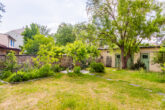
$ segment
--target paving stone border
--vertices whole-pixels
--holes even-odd
[[[9,84],[9,83],[4,81],[0,79],[0,82],[4,84]]]

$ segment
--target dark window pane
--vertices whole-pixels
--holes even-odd
[[[117,55],[117,58],[120,58],[120,55]]]
[[[148,59],[148,55],[143,55],[143,59]]]

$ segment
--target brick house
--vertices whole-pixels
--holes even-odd
[[[15,44],[16,40],[9,35],[5,34],[0,34],[0,55],[6,55],[8,52],[13,51],[16,53],[17,56],[21,50],[17,48],[15,48]]]

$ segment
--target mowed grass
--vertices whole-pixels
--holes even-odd
[[[153,80],[145,78],[142,73],[137,71],[118,70],[109,68],[106,69],[106,74],[101,76],[101,77],[85,75],[80,77],[69,77],[66,75],[61,75],[60,73],[53,77],[39,80],[31,82],[27,82],[18,84],[10,85],[0,85],[0,110],[165,110],[165,97],[158,94],[158,92],[165,93],[165,83]],[[139,87],[133,86],[129,84],[141,85]],[[111,81],[105,80],[107,79],[114,79]],[[152,92],[147,91],[149,88]],[[153,73],[156,74],[158,73]]]

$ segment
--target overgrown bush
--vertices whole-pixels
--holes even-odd
[[[39,69],[38,73],[38,77],[42,78],[40,77],[46,77],[50,76],[53,72],[52,70],[51,72],[51,65],[49,64],[47,64],[43,66]]]
[[[7,54],[5,64],[5,71],[9,71],[14,72],[14,70],[18,67],[17,62],[16,56],[15,55],[13,51],[11,51],[11,52]]]
[[[10,71],[3,71],[1,77],[3,79],[8,78],[11,74],[12,76],[12,72]]]
[[[98,63],[94,62],[90,64],[90,72],[94,72],[103,73],[105,72],[105,68],[103,64],[102,63]]]
[[[79,66],[75,66],[77,67],[74,67],[73,72],[76,74],[81,74],[81,68]]]
[[[11,75],[8,79],[8,81],[13,83],[14,82],[20,82],[24,81],[24,75],[20,73],[17,74],[15,73]]]
[[[52,68],[53,72],[60,72],[61,71],[61,67],[57,64],[53,65]]]
[[[136,63],[133,65],[132,65],[131,69],[136,70],[140,70],[141,68],[146,69],[146,67],[144,63],[140,61],[142,60],[138,59],[137,63]]]
[[[21,70],[25,72],[28,72],[33,71],[31,70],[35,68],[33,67],[32,67],[29,61],[27,62],[22,65],[22,69]]]
[[[39,69],[35,69],[29,72],[18,71],[18,72],[11,75],[7,78],[8,81],[13,83],[14,82],[28,81],[28,80],[40,78],[51,76],[53,75],[53,71],[51,69],[51,65],[47,64],[43,66]]]

